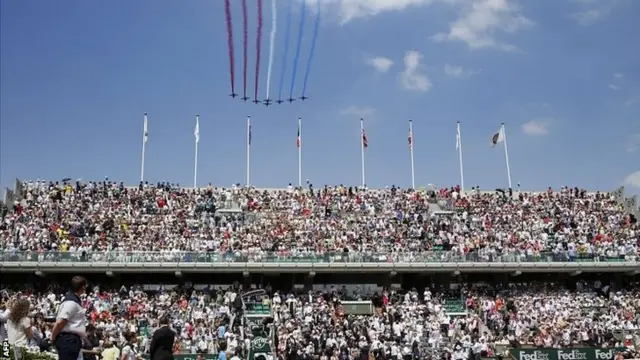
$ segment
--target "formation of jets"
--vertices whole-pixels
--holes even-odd
[[[258,104],[263,104],[268,107],[269,106],[273,103],[281,104],[285,102],[287,102],[291,103],[295,101],[297,99],[291,98],[283,100],[281,99],[275,101],[270,99],[260,100],[256,99],[252,100],[253,103]],[[309,98],[303,95],[299,98],[299,99],[303,101],[307,100]],[[245,96],[240,99],[244,101],[250,100],[250,98],[246,96]],[[233,98],[234,98],[240,95],[237,95],[239,94],[233,93],[229,95]]]

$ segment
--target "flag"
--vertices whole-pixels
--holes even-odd
[[[457,126],[456,143],[456,150],[459,150],[460,148],[461,139],[460,132],[460,125],[459,122]]]
[[[301,145],[300,130],[300,126],[298,126],[297,133],[296,141],[296,145],[299,149]]]
[[[14,208],[15,196],[14,191],[9,189],[10,188],[5,188],[4,198],[4,202],[8,209],[11,210]]]
[[[362,144],[363,148],[367,148],[368,146],[368,141],[366,133],[364,129],[362,129]]]
[[[147,118],[146,115],[144,119],[143,134],[143,142],[146,143],[147,143],[148,139],[148,129]]]
[[[196,124],[194,132],[194,135],[196,144],[200,143],[199,142],[200,137],[199,130],[199,120],[197,116],[196,120]]]
[[[504,142],[504,126],[502,125],[498,131],[498,132],[493,135],[491,142],[491,146],[492,148],[496,146],[499,143]]]
[[[627,198],[625,201],[625,203],[626,211],[630,213],[635,213],[638,209],[637,200],[637,196],[632,196],[634,197]]]
[[[23,183],[20,179],[16,178],[15,180],[14,187],[14,202],[18,202],[22,200],[23,198],[24,191],[23,187]]]
[[[412,150],[413,142],[413,137],[411,129],[410,129],[408,133],[408,144],[409,150]]]
[[[252,129],[251,124],[249,121],[248,130],[248,143],[249,147],[251,145],[252,137]]]
[[[620,187],[613,191],[612,194],[613,195],[615,200],[618,201],[619,201],[623,198],[625,189],[624,186],[620,186]]]

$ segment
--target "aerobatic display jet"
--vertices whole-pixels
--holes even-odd
[[[252,101],[256,104],[259,104],[263,102],[257,99],[255,99]]]
[[[233,93],[229,95],[233,98],[234,98],[239,95],[235,93]]]
[[[249,97],[245,96],[241,99],[246,102],[248,99],[249,101]]]
[[[285,101],[280,99],[276,101],[276,103],[281,104]]]
[[[267,107],[271,105],[272,101],[273,100],[267,99],[263,101],[265,106],[267,106]]]
[[[291,103],[296,100],[294,98],[290,98],[286,100],[290,103]]]
[[[303,101],[309,98],[307,97],[303,95],[304,96],[299,97],[301,98],[299,99]]]

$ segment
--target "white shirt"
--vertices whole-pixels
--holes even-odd
[[[121,355],[121,359],[126,360],[135,360],[137,356],[136,355],[135,351],[128,345],[126,345],[122,350]]]
[[[28,345],[28,340],[25,331],[31,327],[31,322],[28,317],[24,317],[17,324],[12,321],[8,319],[6,324],[9,344],[16,346],[22,346],[24,347]]]
[[[77,334],[82,336],[86,336],[86,323],[85,310],[83,307],[72,301],[64,301],[60,306],[57,317],[57,319],[64,319],[68,321],[62,330],[62,332],[68,332]]]

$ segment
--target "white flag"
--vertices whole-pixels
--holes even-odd
[[[197,116],[196,120],[196,124],[194,132],[195,139],[196,143],[199,143],[200,136],[199,131],[199,119]]]
[[[501,126],[497,133],[494,134],[491,141],[491,147],[495,147],[498,143],[504,142],[504,125],[501,125]]]
[[[143,134],[143,142],[146,143],[147,143],[148,139],[148,129],[147,118],[146,115],[144,119]]]

